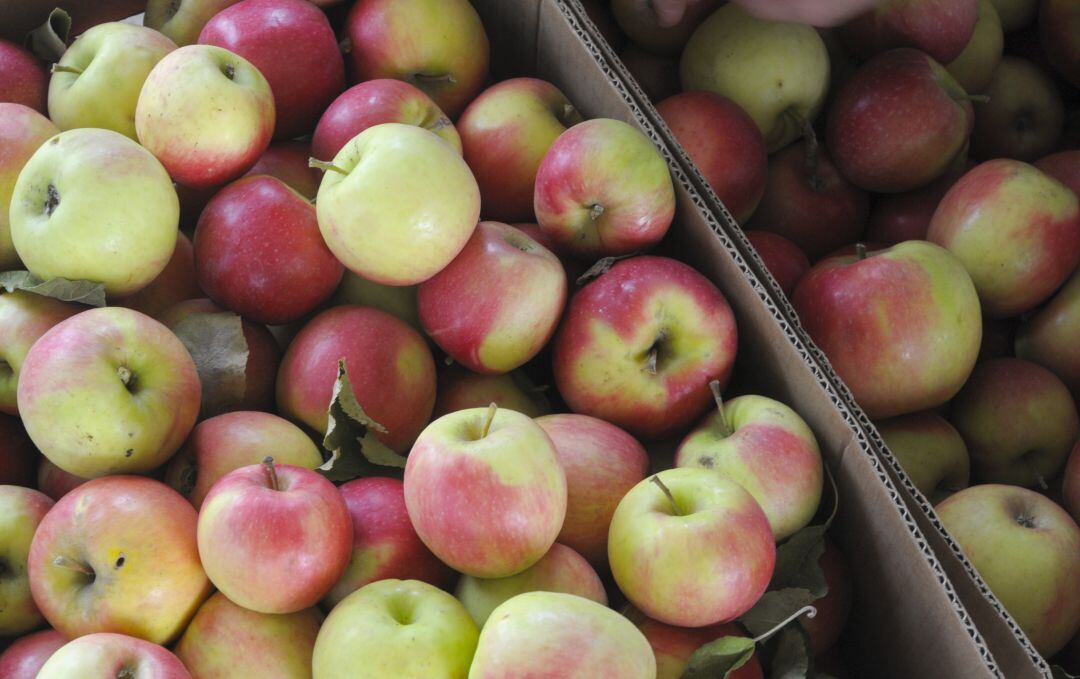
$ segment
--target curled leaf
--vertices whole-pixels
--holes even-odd
[[[748,611],[739,618],[739,622],[756,638],[772,630],[796,613],[800,609],[813,604],[817,597],[807,589],[799,588],[787,588],[766,592],[752,609]],[[794,627],[797,625],[789,625],[786,627]]]
[[[242,319],[233,312],[193,312],[173,325],[172,330],[188,350],[194,361],[202,387],[201,415],[207,417],[225,412],[243,400],[246,389],[246,370],[248,358],[248,346],[243,333]]]
[[[318,470],[330,480],[340,482],[374,474],[386,475],[390,470],[404,468],[406,459],[389,448],[375,437],[373,433],[387,431],[383,426],[369,417],[358,403],[348,378],[345,361],[341,359],[338,364],[338,371],[328,411],[328,427],[322,444],[330,454],[329,458]]]
[[[70,15],[64,9],[56,8],[51,11],[46,22],[26,35],[25,46],[42,60],[51,63],[58,61],[67,49],[67,43],[72,23]]]
[[[727,679],[731,673],[746,664],[754,654],[755,644],[751,638],[736,636],[725,636],[703,645],[692,654],[680,679]]]
[[[62,278],[54,278],[47,280],[40,279],[27,271],[9,271],[0,273],[0,287],[8,292],[23,291],[56,299],[67,302],[74,302],[97,307],[105,306],[106,298],[104,286],[100,283],[82,280],[70,280]]]

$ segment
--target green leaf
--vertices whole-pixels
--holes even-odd
[[[680,679],[727,679],[730,673],[745,665],[755,653],[755,643],[751,638],[736,636],[725,636],[708,643],[697,649],[690,658]]]
[[[809,645],[809,637],[801,626],[793,625],[785,628],[777,635],[772,643],[773,654],[768,675],[771,679],[806,679],[813,676],[812,671],[812,655]]]
[[[777,547],[775,569],[769,588],[775,590],[798,588],[808,590],[816,599],[827,595],[828,589],[824,574],[818,562],[825,549],[824,539],[828,524],[809,526],[799,531],[790,537],[781,545]]]
[[[348,378],[345,361],[341,358],[338,365],[338,371],[328,412],[328,427],[322,444],[330,454],[330,458],[317,470],[332,481],[340,482],[377,474],[384,475],[391,469],[404,469],[406,459],[389,448],[374,436],[375,431],[385,433],[386,429],[367,415],[358,403]]]
[[[739,618],[739,622],[756,638],[769,632],[793,615],[800,609],[813,603],[817,598],[809,590],[801,588],[788,588],[766,592],[755,606]]]
[[[19,290],[52,298],[67,302],[75,302],[97,307],[105,306],[106,298],[104,286],[100,283],[82,280],[70,280],[62,278],[53,278],[46,281],[39,278],[27,271],[10,271],[0,273],[0,287],[9,292],[14,292]]]
[[[248,346],[243,333],[242,319],[236,313],[225,311],[221,312],[197,312],[184,317],[172,327],[174,333],[186,347],[193,358],[202,385],[202,398],[200,410],[203,417],[209,417],[224,412],[243,400],[246,389],[246,370],[248,358]]]
[[[49,15],[45,23],[27,34],[25,41],[25,45],[28,49],[45,62],[54,63],[58,61],[67,49],[67,43],[72,23],[70,15],[62,9],[56,8]]]
[[[1080,675],[1071,673],[1058,665],[1052,665],[1051,669],[1053,679],[1080,679]]]

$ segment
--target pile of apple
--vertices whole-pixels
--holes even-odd
[[[794,410],[765,396],[725,394],[738,346],[734,314],[714,283],[676,259],[645,254],[662,240],[675,218],[675,193],[665,161],[646,136],[623,122],[582,117],[555,85],[528,77],[490,84],[488,37],[467,0],[358,0],[335,26],[323,9],[303,0],[150,2],[144,22],[103,22],[78,35],[50,70],[12,43],[0,43],[0,389],[0,509],[0,674],[7,679],[354,677],[738,677],[843,675],[836,646],[852,603],[845,559],[824,536],[835,510],[815,436]],[[645,452],[655,442],[678,447],[674,460]]]
[[[1080,160],[1077,123],[1080,81],[1080,4],[1074,0],[891,0],[830,29],[758,19],[735,3],[696,0],[665,3],[664,12],[642,0],[585,3],[598,25],[619,50],[684,149],[736,219],[801,318],[802,324],[850,389],[920,491],[935,503],[939,518],[1038,650],[1049,658],[1070,644],[1061,661],[1080,671],[1080,421],[1075,400],[1080,396]]]

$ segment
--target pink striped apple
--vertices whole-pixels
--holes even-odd
[[[27,161],[46,140],[60,132],[59,128],[43,115],[31,108],[17,103],[0,103],[0,271],[19,269],[19,259],[11,239],[9,220],[9,214],[13,191],[19,174]],[[4,43],[0,40],[0,61],[3,60]]]
[[[434,421],[423,431],[410,452],[404,475],[405,502],[411,522],[425,545],[446,564],[463,573],[484,578],[499,578],[514,575],[533,565],[550,549],[564,521],[567,499],[566,477],[550,439],[529,416],[492,405],[488,409],[476,408],[451,413]]]
[[[16,416],[19,412],[17,402],[17,387],[23,364],[32,345],[51,328],[60,322],[84,310],[84,306],[22,291],[0,294],[0,411]]]
[[[672,434],[692,423],[711,403],[709,382],[717,379],[723,388],[733,368],[737,342],[734,316],[723,294],[706,278],[687,265],[669,258],[644,256],[618,261],[610,270],[584,287],[571,299],[562,324],[554,340],[553,367],[558,390],[573,411],[604,419],[638,436],[653,439]]]
[[[46,629],[17,638],[0,656],[0,675],[6,679],[36,679],[41,668],[44,664],[55,651],[67,643],[67,639],[53,629]]]
[[[575,125],[559,136],[551,146],[537,170],[534,199],[535,216],[540,226],[558,245],[577,257],[590,258],[627,254],[653,247],[663,238],[671,224],[675,208],[675,194],[667,165],[653,143],[640,131],[621,121],[610,119],[594,119]]]
[[[73,640],[56,651],[43,666],[37,676],[38,679],[67,679],[78,676],[82,679],[111,679],[119,677],[134,679],[193,679],[191,675],[177,657],[166,648],[135,637],[112,633],[94,633]]]
[[[44,618],[32,599],[27,566],[28,556],[34,534],[42,519],[53,506],[53,501],[46,495],[33,489],[10,485],[0,485],[0,565],[0,601],[4,602],[0,609],[0,636],[7,637],[19,636],[33,630],[42,624]]]

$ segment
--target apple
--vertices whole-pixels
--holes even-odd
[[[849,565],[844,555],[830,539],[824,539],[824,550],[818,560],[818,564],[824,576],[828,590],[825,596],[814,601],[813,604],[817,612],[813,618],[805,617],[799,618],[799,622],[809,637],[811,651],[816,658],[837,645],[850,615],[853,602],[853,590]]]
[[[113,474],[146,472],[155,469],[172,456],[194,426],[200,403],[200,385],[195,366],[186,348],[164,325],[138,312],[120,307],[106,307],[85,311],[59,323],[35,342],[23,363],[18,386],[18,408],[31,439],[41,452],[64,471],[87,478]]]
[[[310,677],[312,654],[323,616],[316,608],[310,608],[284,615],[271,615],[248,610],[232,602],[222,592],[216,592],[201,606],[175,647],[175,654],[197,679],[234,679],[238,677]]]
[[[21,372],[28,353],[33,344],[52,327],[64,320],[84,310],[83,306],[24,291],[0,292],[0,412],[19,415],[16,393]]]
[[[824,43],[814,27],[796,23],[767,21],[752,16],[735,3],[727,3],[711,14],[694,32],[682,53],[680,64],[680,78],[684,90],[707,90],[726,96],[744,109],[757,124],[764,137],[768,152],[777,151],[801,136],[805,128],[819,113],[824,103],[829,84],[829,57]]]
[[[477,180],[480,190],[483,215],[488,219],[504,221],[522,221],[532,219],[534,190],[538,169],[548,150],[559,136],[569,128],[582,122],[582,117],[562,92],[551,83],[534,78],[515,78],[497,83],[482,92],[464,111],[458,121],[458,125],[464,157]]]
[[[1080,443],[1079,441],[1070,454],[1063,473],[1063,485],[1062,489],[1063,505],[1069,512],[1073,518],[1080,523],[1080,451]]]
[[[536,173],[534,208],[539,226],[560,248],[577,257],[588,259],[627,254],[653,247],[663,238],[671,224],[675,209],[675,193],[667,164],[649,138],[628,124],[614,119],[598,118],[575,125],[559,136],[547,151]]]
[[[199,511],[198,528],[198,550],[204,568],[213,585],[234,603],[259,613],[278,614],[294,613],[315,605],[340,577],[349,561],[352,543],[351,519],[345,503],[336,487],[317,472],[299,466],[276,464],[268,454],[263,463],[240,467],[219,478],[206,496]]]
[[[479,223],[470,239],[455,259],[436,275],[420,284],[418,291],[418,307],[421,323],[426,332],[450,357],[470,370],[485,374],[502,374],[517,368],[529,361],[548,343],[561,317],[567,294],[566,275],[557,257],[516,228],[499,222],[484,221]],[[490,292],[498,290],[497,299],[490,299]]]
[[[971,463],[966,444],[958,431],[944,418],[935,412],[923,411],[882,421],[876,424],[880,435],[915,487],[934,504],[969,485]]]
[[[240,0],[147,0],[144,21],[145,26],[155,29],[173,40],[177,45],[184,46],[196,43],[203,27],[211,18],[224,9],[238,2]]]
[[[611,521],[608,543],[609,564],[616,583],[632,604],[648,616],[671,625],[695,628],[733,620],[749,610],[765,591],[772,576],[776,555],[774,536],[766,514],[749,493],[719,473],[703,468],[668,469],[638,483],[620,502]]]
[[[1080,358],[1075,350],[1080,338],[1080,274],[1074,273],[1067,283],[1042,307],[1022,321],[1015,338],[1015,356],[1036,363],[1050,370],[1063,381],[1075,397],[1080,397]]]
[[[378,124],[394,122],[413,125],[431,131],[460,152],[462,145],[458,131],[448,117],[424,91],[406,82],[393,79],[381,78],[356,84],[338,96],[324,111],[318,121],[311,142],[312,156],[321,159],[333,159],[350,140],[365,130]]]
[[[1064,127],[1065,111],[1061,96],[1054,81],[1033,63],[1016,57],[1005,56],[994,71],[992,79],[984,91],[989,98],[988,102],[977,102],[975,106],[975,123],[971,139],[974,156],[984,159],[1011,158],[1026,161],[1033,161],[1056,149]]]
[[[949,418],[967,444],[975,477],[984,482],[1032,486],[1060,471],[1080,433],[1080,417],[1067,387],[1052,373],[1037,364],[1014,358],[998,358],[980,363],[951,406]]]
[[[979,18],[978,0],[890,0],[847,23],[841,30],[845,46],[856,56],[865,59],[892,48],[917,48],[939,63],[948,63],[959,57],[972,38]]]
[[[414,580],[387,579],[372,583],[353,593],[336,605],[323,624],[316,641],[312,665],[313,679],[347,679],[355,676],[359,668],[363,667],[363,677],[371,679],[399,679],[405,677],[467,677],[476,647],[478,629],[463,606],[449,594],[427,583]]]
[[[3,602],[0,612],[0,636],[5,637],[19,636],[35,629],[41,625],[43,618],[31,596],[27,564],[31,543],[38,525],[54,504],[51,498],[36,490],[12,485],[0,485],[0,539],[2,543],[0,550],[0,598]]]
[[[1002,26],[1005,32],[1012,32],[1025,27],[1031,24],[1036,14],[1039,0],[991,0],[999,15]]]
[[[709,469],[738,484],[751,495],[765,513],[777,541],[782,541],[808,525],[816,513],[820,502],[824,476],[820,451],[813,433],[799,415],[785,404],[763,396],[743,395],[726,402],[718,402],[718,407],[683,439],[675,455],[675,466]]]
[[[574,257],[556,243],[537,223],[514,223],[513,226],[556,255],[561,262],[566,275],[568,292],[574,290],[579,286],[577,282],[595,262],[591,262]]]
[[[1065,79],[1075,87],[1080,87],[1080,8],[1074,0],[1041,0],[1038,15],[1039,40],[1048,60]]]
[[[348,55],[355,81],[390,78],[406,81],[424,91],[452,118],[456,118],[481,90],[488,76],[489,42],[479,15],[467,0],[360,0],[354,4],[345,21],[345,34],[350,44]]]
[[[678,55],[698,25],[710,15],[720,3],[716,0],[684,0],[676,11],[669,10],[659,3],[655,3],[650,0],[612,0],[611,9],[617,24],[632,42],[650,52],[662,55]]]
[[[49,459],[42,456],[37,470],[36,483],[38,489],[56,502],[69,492],[89,480],[66,472],[55,465]]]
[[[1044,157],[1035,162],[1034,165],[1043,172],[1069,187],[1075,193],[1080,194],[1080,150],[1074,149],[1057,152]]]
[[[19,258],[31,272],[43,279],[55,278],[82,279],[102,283],[110,295],[129,295],[150,283],[165,268],[175,248],[179,210],[177,195],[164,168],[148,151],[118,132],[89,128],[69,130],[54,136],[29,158],[16,181],[11,198],[10,221],[11,236]]]
[[[25,431],[19,418],[5,414],[0,414],[0,485],[9,485],[33,487],[36,476],[36,468],[40,457]]]
[[[268,146],[275,127],[274,100],[267,80],[255,66],[242,57],[220,47],[209,45],[188,45],[171,52],[151,70],[141,91],[135,113],[135,126],[139,142],[158,158],[176,182],[196,188],[205,188],[220,185],[241,175],[253,165]]]
[[[23,167],[38,148],[60,131],[53,123],[35,110],[21,104],[9,103],[0,103],[0,269],[4,271],[18,269],[20,264],[10,233],[9,212],[16,181]],[[4,45],[0,40],[0,52]]]
[[[199,287],[196,276],[193,245],[190,239],[183,232],[179,232],[173,253],[165,267],[149,284],[132,294],[111,299],[110,303],[115,306],[121,306],[136,310],[153,318],[160,318],[164,312],[183,301],[204,297],[205,293]]]
[[[1010,485],[989,484],[970,487],[957,493],[935,507],[937,516],[991,590],[1023,631],[1039,653],[1048,657],[1064,646],[1080,627],[1080,589],[1075,586],[1080,573],[1080,529],[1067,513],[1052,501],[1036,492]]]
[[[551,408],[543,394],[543,388],[532,384],[524,373],[517,371],[499,375],[481,375],[454,364],[439,372],[437,383],[437,395],[433,413],[434,417],[469,408],[483,407],[495,402],[499,407],[516,411],[535,418],[550,413]]]
[[[991,318],[1011,317],[1031,310],[1065,282],[1080,261],[1080,204],[1071,190],[1032,166],[1015,160],[1001,159],[982,163],[964,175],[945,195],[932,217],[927,239],[950,250],[965,266],[977,289],[984,314]]]
[[[762,260],[765,267],[774,278],[784,294],[790,297],[799,280],[810,268],[810,263],[806,255],[795,243],[780,235],[766,231],[745,231],[745,236]]]
[[[848,180],[866,190],[885,193],[897,193],[919,188],[945,173],[965,153],[972,122],[972,108],[968,96],[952,76],[938,63],[923,53],[911,48],[900,48],[880,54],[862,66],[839,90],[830,107],[827,124],[828,145],[837,167]]]
[[[20,637],[10,644],[0,655],[0,675],[8,679],[36,679],[41,668],[51,655],[58,649],[67,643],[67,639],[53,629],[46,629]]]
[[[302,195],[277,178],[260,175],[239,179],[220,190],[202,211],[194,236],[194,253],[199,285],[216,302],[255,322],[278,325],[295,321],[312,312],[334,292],[341,279],[343,268],[325,243],[320,232],[315,207]]]
[[[241,319],[241,328],[248,352],[244,378],[244,391],[238,398],[228,383],[222,383],[215,373],[215,366],[206,366],[207,374],[201,375],[201,414],[206,418],[225,412],[239,410],[274,410],[275,383],[281,357],[281,353],[273,336],[265,326]],[[205,298],[182,301],[161,314],[160,321],[172,330],[177,331],[183,322],[193,315],[231,313]]]
[[[495,679],[508,676],[615,677],[622,679],[655,679],[656,662],[648,642],[639,630],[623,616],[601,604],[579,596],[555,592],[528,592],[511,598],[492,612],[489,623],[482,629],[469,675],[469,679]]]
[[[866,241],[891,245],[910,240],[925,240],[933,214],[941,200],[951,187],[975,164],[965,163],[951,168],[940,177],[920,188],[900,193],[882,194],[876,196],[871,209],[865,234]]]
[[[66,679],[77,676],[83,679],[111,679],[118,677],[137,679],[193,679],[191,675],[178,658],[170,651],[158,645],[135,637],[113,633],[93,633],[69,642],[54,652],[42,667],[37,676],[38,679]]]
[[[27,50],[13,42],[0,39],[0,102],[21,104],[43,114],[47,112],[47,95],[49,76],[35,56]]]
[[[637,84],[643,91],[650,101],[655,102],[661,101],[675,95],[681,91],[679,79],[679,62],[677,57],[656,55],[641,48],[632,43],[626,43],[619,52],[618,56]]]
[[[366,129],[346,144],[327,167],[316,200],[317,219],[323,236],[332,253],[351,271],[374,282],[394,286],[414,285],[434,276],[462,250],[475,228],[480,212],[480,193],[474,178],[458,151],[428,130],[399,123],[383,123]],[[360,7],[372,3],[363,1],[353,7]]]
[[[369,307],[385,312],[403,321],[418,332],[423,332],[419,317],[417,298],[418,286],[391,286],[373,282],[346,270],[341,281],[330,302],[330,306],[357,305]]]
[[[971,37],[964,49],[956,58],[945,64],[947,69],[965,91],[971,93],[982,93],[990,82],[1002,57],[1004,37],[1000,18],[992,0],[978,0],[978,19]]]
[[[312,155],[311,148],[307,142],[290,140],[271,143],[255,163],[244,176],[260,174],[269,175],[277,178],[309,200],[315,199],[322,176],[322,171],[309,166],[309,160]]]
[[[85,127],[110,129],[135,140],[136,134],[134,121],[136,106],[143,85],[152,68],[166,55],[176,49],[176,44],[156,30],[123,22],[109,22],[94,26],[76,38],[52,69],[48,95],[49,117],[62,130]]]
[[[493,404],[488,407],[463,410],[440,417],[423,430],[409,454],[404,474],[404,493],[409,517],[423,543],[443,562],[462,573],[484,578],[500,578],[514,575],[532,566],[551,548],[562,526],[567,508],[567,480],[551,439],[530,417],[512,410],[499,409]]]
[[[388,430],[374,434],[385,444],[397,452],[406,452],[428,421],[435,401],[435,365],[428,345],[416,331],[395,317],[375,309],[356,306],[341,306],[326,310],[309,321],[289,345],[278,373],[276,390],[279,413],[305,424],[321,434],[326,431],[328,408],[337,376],[339,360],[345,360],[347,374],[357,400],[368,416]]]
[[[459,580],[455,590],[455,595],[482,630],[493,611],[504,602],[522,593],[538,591],[547,592],[560,592],[585,598],[606,606],[608,602],[604,586],[593,567],[579,554],[569,547],[555,543],[543,557],[530,567],[518,574],[502,578],[487,579],[464,575]]]
[[[599,417],[642,438],[657,439],[679,432],[700,416],[712,401],[708,382],[718,380],[723,388],[731,374],[737,345],[735,319],[726,298],[710,281],[686,264],[663,257],[640,256],[619,261],[608,271],[573,295],[553,344],[553,371],[559,392],[573,412]]]
[[[765,190],[768,173],[768,160],[764,140],[753,119],[731,99],[712,92],[699,91],[679,93],[658,103],[656,109],[680,145],[701,172],[706,181],[739,224],[745,224],[754,212]]]
[[[311,133],[321,112],[345,89],[344,61],[333,30],[325,14],[311,3],[304,0],[245,0],[221,10],[207,22],[199,34],[199,43],[221,47],[249,61],[266,78],[272,92],[275,112],[275,138],[288,139]]]
[[[89,481],[62,497],[40,523],[31,544],[28,563],[31,592],[35,602],[52,627],[70,639],[95,632],[118,632],[165,645],[178,637],[211,589],[200,562],[196,544],[196,513],[189,503],[172,489],[156,480],[134,476],[112,476]]]
[[[770,157],[765,191],[754,215],[747,225],[750,229],[771,232],[790,240],[810,258],[815,260],[859,239],[865,226],[869,209],[869,199],[866,192],[847,181],[840,173],[826,149],[815,142],[798,141]]]
[[[434,556],[421,540],[412,526],[406,508],[403,482],[393,478],[370,477],[352,480],[339,487],[352,519],[353,541],[350,561],[341,577],[324,598],[324,604],[331,608],[355,591],[373,582],[386,579],[417,580],[445,589],[452,583],[454,573]]]
[[[266,455],[272,454],[276,462],[313,469],[323,464],[322,453],[306,433],[290,422],[270,413],[251,411],[236,411],[208,418],[195,426],[183,447],[169,462],[164,477],[165,482],[187,498],[198,511],[209,491],[223,476],[238,468],[260,463]]]
[[[979,302],[975,288],[960,261],[943,248],[921,241],[909,241],[868,255],[863,252],[824,259],[802,277],[791,300],[806,330],[869,417],[876,420],[933,408],[945,403],[957,393],[969,377],[978,355],[982,330]]]
[[[632,609],[628,616],[636,625],[649,642],[655,656],[657,668],[656,679],[679,679],[683,676],[690,658],[699,648],[719,638],[733,636],[744,637],[748,636],[735,623],[728,623],[695,628],[679,627],[665,624],[649,618],[638,611]],[[758,657],[754,654],[747,663],[738,669],[727,674],[727,679],[763,679],[764,675]]]

